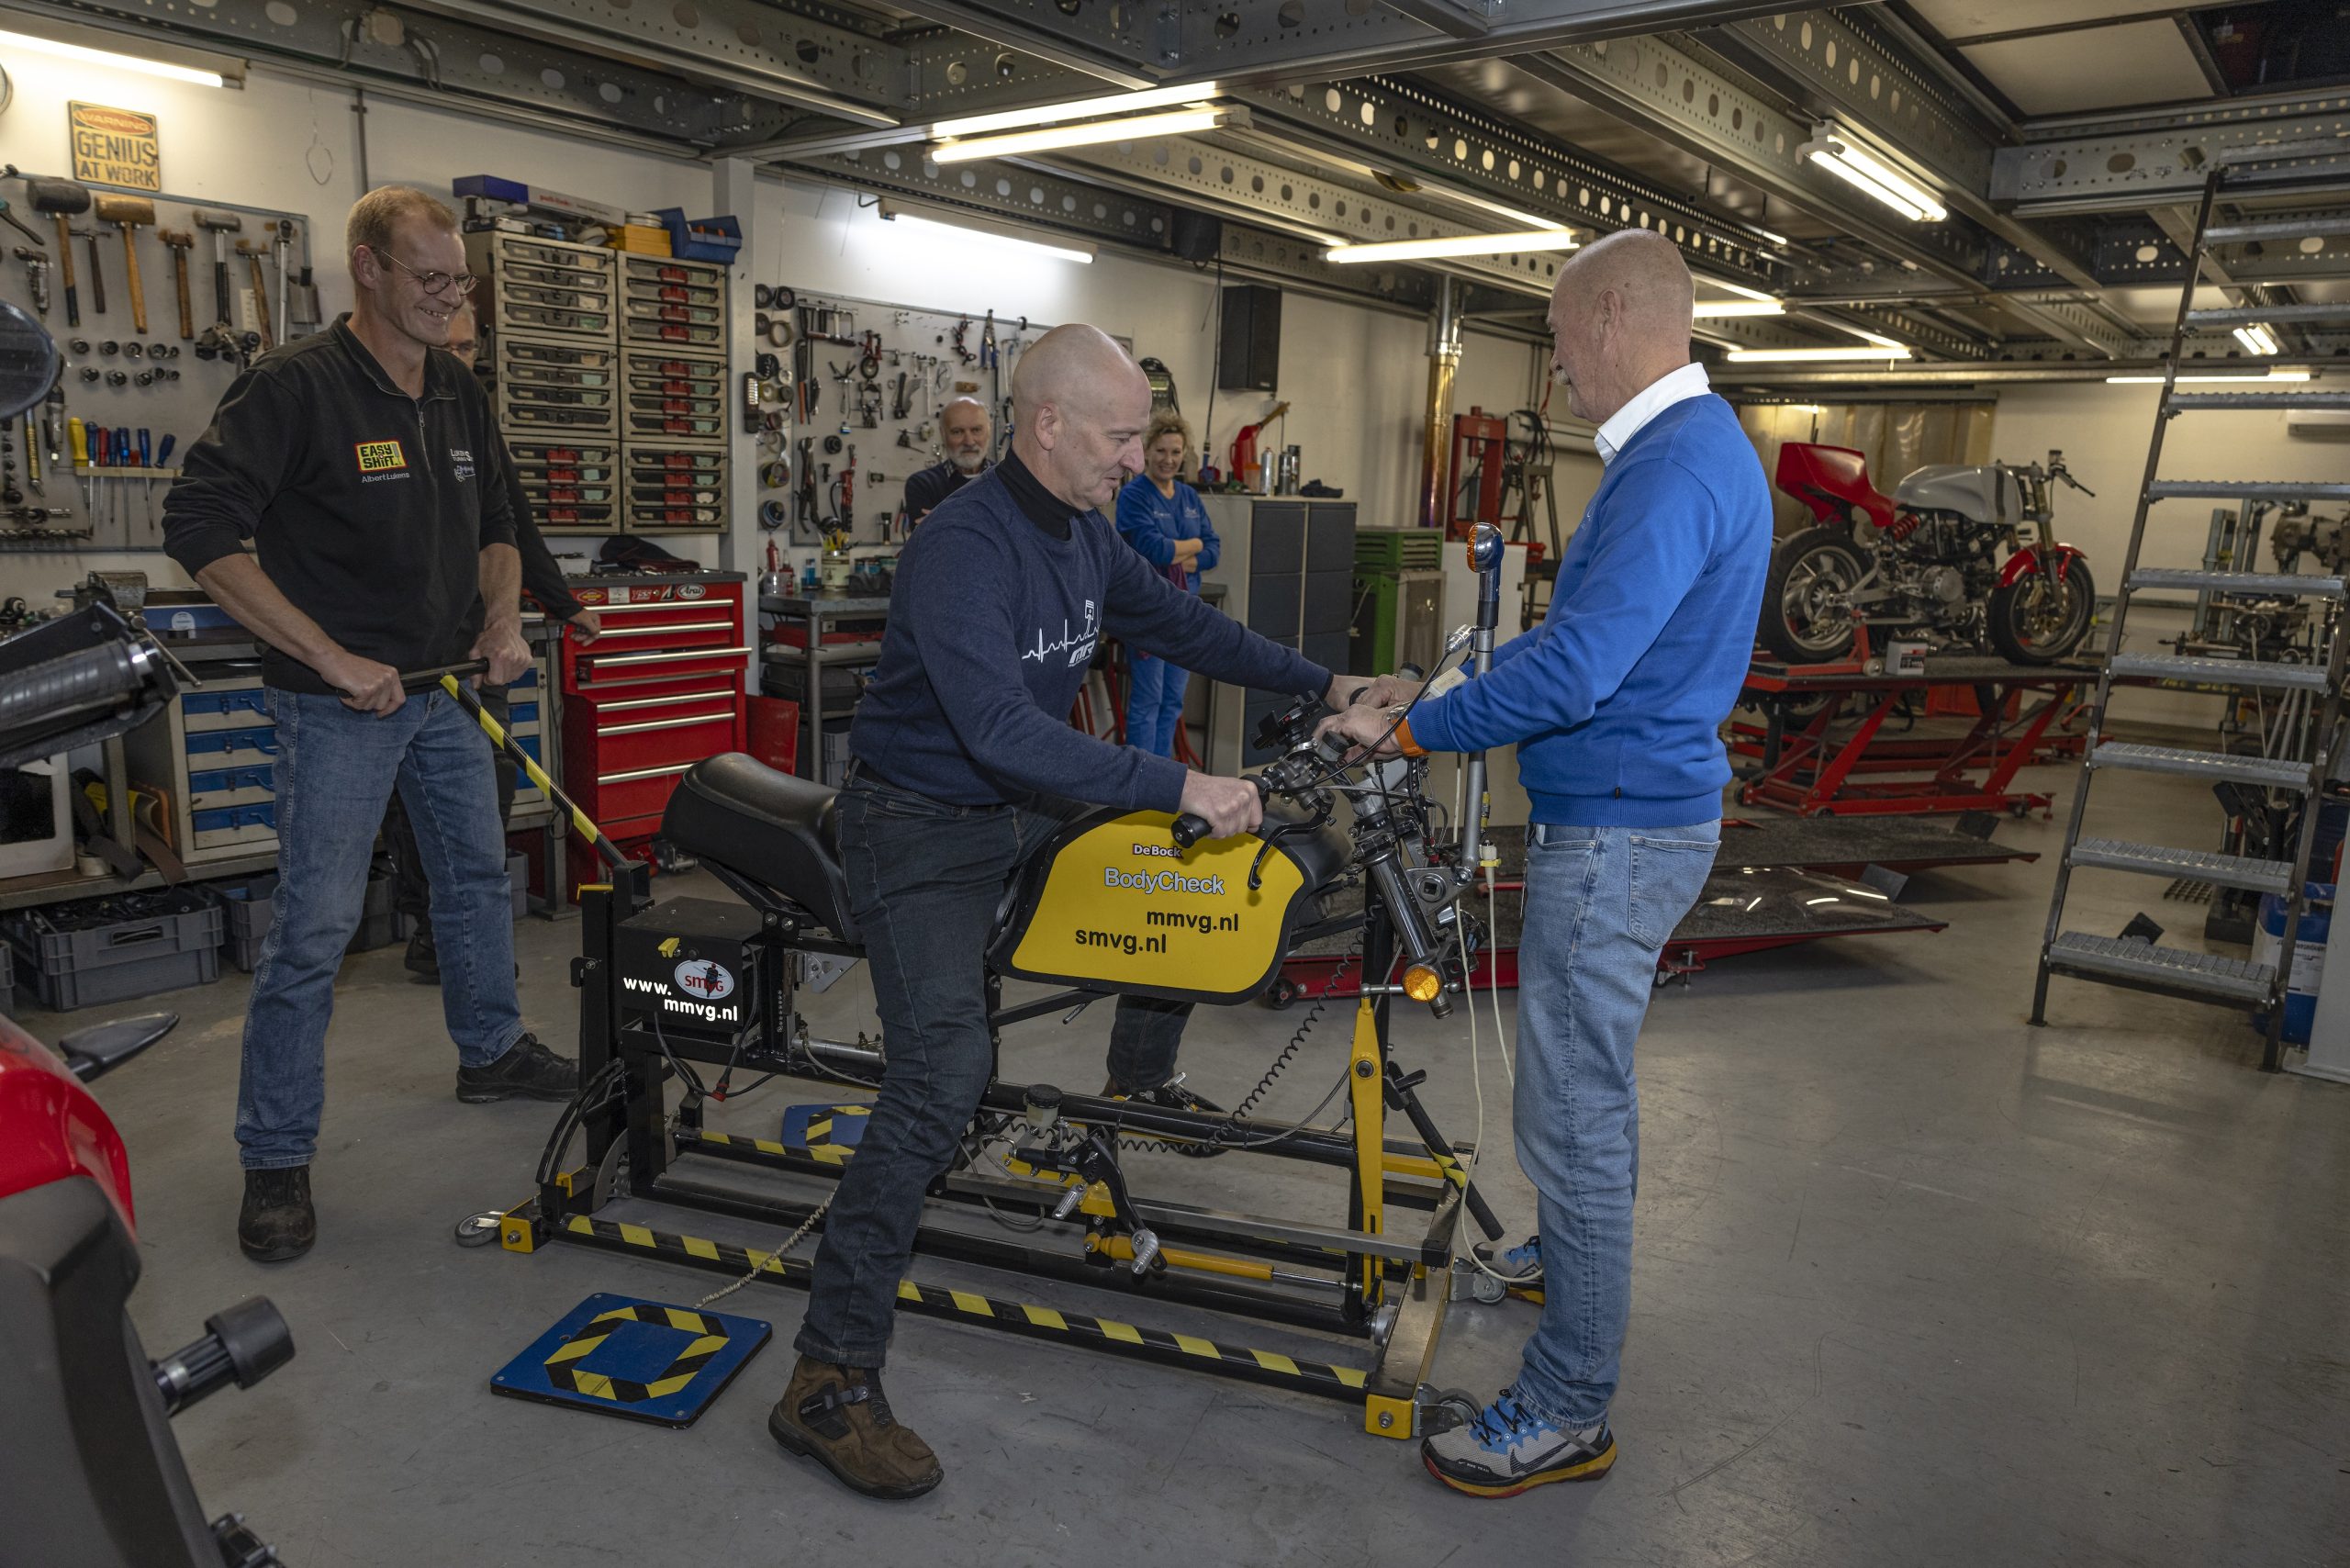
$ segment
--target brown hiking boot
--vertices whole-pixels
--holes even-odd
[[[878,1371],[823,1363],[801,1355],[782,1398],[769,1414],[768,1430],[786,1450],[819,1461],[845,1484],[870,1496],[893,1500],[912,1499],[934,1488],[944,1474],[934,1452],[912,1431],[896,1422],[882,1391]]]

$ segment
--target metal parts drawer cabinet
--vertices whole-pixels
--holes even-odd
[[[132,785],[162,797],[164,820],[155,825],[185,863],[195,866],[273,849],[276,842],[274,769],[277,748],[275,729],[257,666],[206,668],[203,687],[182,692],[168,711],[125,738],[125,755]]]

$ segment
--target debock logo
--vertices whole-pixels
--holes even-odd
[[[1136,856],[1181,859],[1181,852],[1170,845],[1157,846],[1136,843],[1131,846],[1131,853]]]
[[[1125,871],[1114,867],[1105,867],[1104,871],[1104,888],[1139,891],[1143,893],[1181,892],[1222,896],[1226,890],[1222,875],[1205,878],[1186,877],[1172,871],[1150,872]]]
[[[722,966],[709,960],[693,959],[679,963],[674,972],[674,983],[680,993],[709,1002],[722,1001],[734,991],[736,983],[731,972]]]

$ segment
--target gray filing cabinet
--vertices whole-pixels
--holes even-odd
[[[1203,498],[1222,542],[1219,564],[1204,579],[1225,587],[1225,611],[1260,634],[1336,672],[1347,669],[1354,610],[1353,566],[1356,508],[1352,502],[1311,501],[1304,498],[1207,495]],[[1214,706],[1206,758],[1210,771],[1227,775],[1270,759],[1252,743],[1259,722],[1283,707],[1296,694],[1220,689]]]

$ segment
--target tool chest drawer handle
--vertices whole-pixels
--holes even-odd
[[[704,713],[674,715],[659,719],[618,725],[599,725],[595,733],[599,737],[627,734],[714,722],[732,722],[735,714],[730,707],[723,710]]]
[[[721,590],[700,599],[676,599],[589,606],[603,615],[663,610],[696,610],[734,605],[735,599]]]
[[[666,653],[632,655],[616,658],[584,655],[581,662],[589,666],[591,675],[604,669],[677,660],[749,655],[754,650],[746,645],[726,648],[711,648]]]
[[[599,715],[647,709],[731,699],[735,693],[731,683],[704,691],[658,697],[635,699],[599,703],[596,711]]]
[[[704,631],[733,631],[735,624],[730,620],[685,622],[670,622],[653,625],[611,628],[599,633],[599,637],[634,637],[655,636],[666,633]]]
[[[604,785],[681,774],[698,764],[689,762],[681,764],[598,776],[598,784]]]

